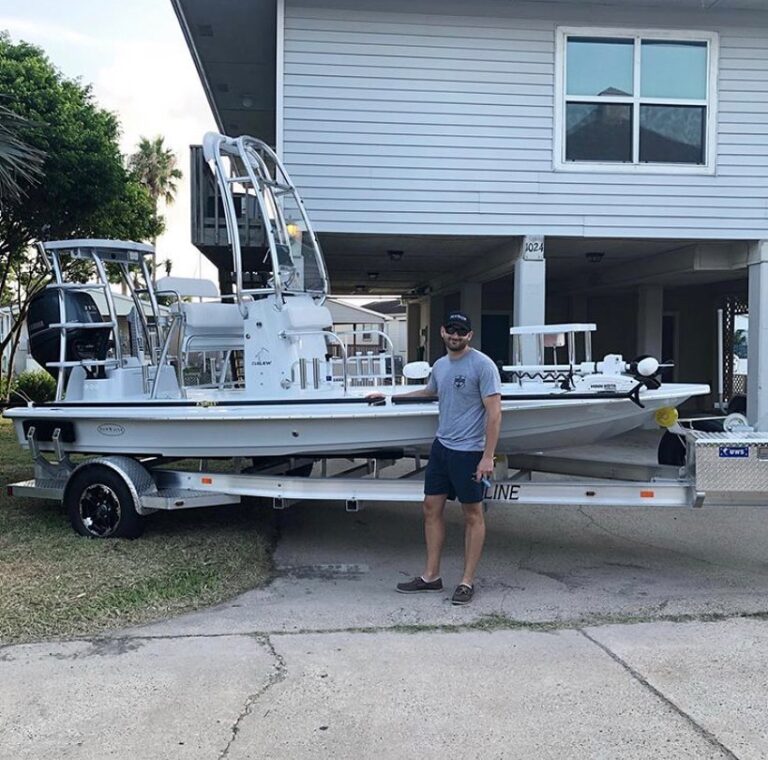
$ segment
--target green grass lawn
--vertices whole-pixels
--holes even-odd
[[[53,501],[7,497],[5,484],[33,477],[30,455],[18,446],[10,423],[0,419],[0,629],[0,643],[86,635],[131,624],[160,619],[216,603],[264,583],[271,573],[269,511],[252,504],[153,514],[147,518],[147,531],[139,540],[93,540],[75,535],[61,506]]]

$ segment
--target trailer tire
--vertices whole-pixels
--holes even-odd
[[[74,473],[67,484],[64,495],[64,504],[73,529],[80,535],[92,538],[138,538],[144,531],[144,522],[136,507],[136,496],[129,487],[125,479],[111,467],[99,463],[81,468]]]
[[[680,467],[685,464],[686,456],[686,446],[680,439],[680,435],[665,431],[660,440],[657,455],[659,465],[670,465]]]

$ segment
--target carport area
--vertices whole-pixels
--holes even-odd
[[[711,242],[692,239],[624,239],[533,236],[503,239],[491,237],[395,236],[320,234],[334,290],[350,293],[400,293],[408,305],[409,359],[436,359],[443,351],[438,329],[445,312],[461,308],[473,316],[474,343],[501,365],[511,363],[510,325],[589,322],[598,324],[593,343],[595,356],[618,352],[629,358],[649,354],[675,365],[663,375],[670,382],[709,382],[713,394],[691,401],[688,409],[704,411],[727,404],[735,390],[727,367],[732,358],[728,341],[733,339],[732,305],[758,301],[760,246],[758,241]],[[757,323],[753,318],[752,352],[758,351]],[[755,262],[751,298],[749,292],[749,261]]]

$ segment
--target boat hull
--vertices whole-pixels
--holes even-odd
[[[425,450],[433,440],[437,425],[437,403],[394,404],[378,407],[338,399],[339,403],[285,406],[222,404],[192,406],[172,403],[125,404],[110,406],[66,405],[8,409],[5,415],[13,420],[21,446],[29,446],[26,437],[30,426],[49,433],[38,436],[40,450],[53,450],[50,434],[53,426],[66,424],[73,440],[61,443],[62,450],[71,453],[138,455],[172,457],[207,457],[312,455],[319,457],[335,454],[351,455],[379,450]],[[502,425],[498,453],[526,452],[581,445],[618,435],[643,425],[661,407],[678,405],[688,398],[709,391],[704,385],[671,385],[641,394],[643,409],[627,399],[606,398],[517,401],[509,397],[502,402]]]

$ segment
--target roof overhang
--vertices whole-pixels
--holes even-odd
[[[373,311],[367,308],[346,303],[334,298],[328,298],[325,302],[326,307],[328,307],[332,315],[334,324],[365,324],[384,323],[391,321],[392,317]]]
[[[551,5],[579,5],[583,6],[594,5],[626,9],[643,8],[663,8],[669,10],[711,11],[766,11],[766,5],[765,0],[592,0],[592,3],[587,0],[537,0],[537,3],[545,3]]]
[[[277,0],[171,0],[219,130],[229,135],[250,134],[275,145],[276,136],[276,112]],[[767,11],[766,0],[592,0],[537,0],[537,2],[520,2],[520,6],[527,6],[527,13],[536,7],[548,6],[550,18],[552,8],[559,5],[571,15],[573,6],[578,6],[588,12],[591,5],[594,9],[657,9],[695,13],[697,17],[690,22],[699,24],[711,14],[725,14],[737,11]],[[417,0],[413,5],[440,7],[436,0]],[[509,4],[510,0],[498,0],[500,7]]]
[[[222,133],[231,135],[250,134],[274,145],[276,132],[276,81],[277,19],[276,0],[228,0],[221,2],[206,0],[171,0],[218,128]]]

